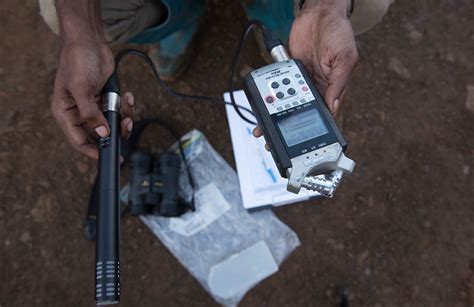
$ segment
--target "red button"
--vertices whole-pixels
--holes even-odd
[[[308,91],[308,87],[305,86],[303,87],[302,88],[303,91]]]
[[[274,100],[273,96],[267,96],[265,99],[266,102],[269,103],[273,103],[274,101]]]

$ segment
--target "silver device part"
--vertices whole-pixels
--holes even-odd
[[[280,62],[287,61],[291,59],[286,48],[282,45],[278,45],[271,50],[270,54],[274,61],[276,62]]]
[[[115,297],[120,297],[120,283],[118,283],[116,288],[114,283],[110,282],[110,278],[120,278],[120,262],[111,260],[105,262],[100,261],[96,263],[96,279],[100,281],[96,284],[96,305],[100,306],[105,305],[109,305],[118,303],[120,301]]]
[[[96,303],[96,305],[101,306],[112,305],[117,304],[120,302],[117,300],[111,300],[111,301]]]
[[[303,185],[304,180],[308,177],[325,174],[331,175],[331,172],[339,170],[344,174],[352,172],[355,166],[355,162],[344,155],[341,145],[338,142],[306,153],[291,159],[292,168],[287,171],[289,180],[288,183],[287,190],[294,193],[298,193]],[[314,182],[308,179],[306,186],[313,187],[310,183],[322,183],[323,182],[318,179]]]
[[[342,170],[336,170],[329,173],[316,176],[309,176],[304,178],[301,186],[306,189],[319,192],[322,195],[329,198],[332,198],[337,188],[342,180],[343,174],[344,174]]]
[[[290,112],[294,108],[302,108],[306,103],[315,99],[299,68],[291,58],[283,44],[273,48],[270,53],[275,63],[266,66],[251,72],[261,96],[270,115],[280,113]],[[332,197],[341,181],[344,174],[351,173],[356,163],[345,156],[339,142],[329,145],[321,144],[317,146],[325,146],[317,149],[315,145],[309,152],[303,151],[300,156],[291,159],[292,167],[287,170],[288,183],[287,190],[294,193],[299,193],[301,187],[318,192],[326,197]]]
[[[120,95],[114,92],[108,92],[103,95],[103,101],[102,108],[103,112],[110,111],[120,112],[121,104],[121,99]]]

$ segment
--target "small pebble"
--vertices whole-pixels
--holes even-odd
[[[24,232],[20,237],[20,241],[24,243],[29,243],[27,242],[31,241],[31,236],[29,232]]]
[[[445,55],[445,59],[449,62],[454,63],[455,61],[455,57],[453,53],[449,52]]]
[[[412,44],[418,44],[423,38],[423,33],[417,30],[411,30],[409,33],[409,38]]]
[[[469,175],[470,171],[470,166],[468,165],[464,165],[463,168],[463,173],[465,176]]]
[[[366,276],[370,276],[371,275],[371,271],[370,268],[366,268],[365,270],[365,274]]]
[[[411,78],[411,74],[408,68],[404,65],[400,59],[394,57],[390,57],[388,65],[388,69],[392,71],[396,74],[403,79],[409,79]]]

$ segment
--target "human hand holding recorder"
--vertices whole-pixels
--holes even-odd
[[[291,30],[289,40],[289,47],[292,58],[301,60],[313,78],[320,93],[324,95],[325,102],[332,113],[336,115],[341,105],[346,85],[357,62],[358,56],[354,35],[349,19],[351,9],[351,0],[337,1],[309,1],[304,3],[300,15],[295,18]],[[255,137],[262,137],[262,130],[257,126],[253,132]]]
[[[61,44],[60,60],[55,82],[53,99],[51,109],[54,117],[71,144],[77,151],[94,159],[98,159],[97,138],[109,135],[110,129],[100,109],[100,92],[114,68],[112,53],[106,42],[100,14],[100,5],[98,0],[80,0],[76,1],[58,0],[56,6],[59,19]],[[351,1],[309,0],[304,3],[300,15],[295,18],[290,34],[289,43],[291,56],[303,62],[313,77],[318,88],[324,96],[330,110],[335,114],[339,109],[346,84],[357,60],[357,54],[354,37],[347,13],[351,10]],[[123,137],[127,137],[132,128],[133,96],[129,93],[125,93],[122,98],[122,112],[121,131]],[[254,132],[254,136],[261,136],[261,131],[257,128]]]

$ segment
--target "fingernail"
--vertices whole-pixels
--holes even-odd
[[[134,98],[133,94],[129,93],[127,94],[128,96],[128,104],[131,106],[135,105],[134,104]]]
[[[102,125],[97,127],[96,126],[95,130],[100,137],[106,137],[108,132],[106,127]]]
[[[255,127],[252,131],[252,135],[255,137],[257,137],[256,129]]]
[[[131,120],[127,123],[126,127],[127,127],[128,132],[131,132],[133,128],[133,120],[129,119]]]
[[[332,112],[333,114],[337,112],[337,111],[339,107],[340,101],[338,98],[334,100],[332,108]]]

